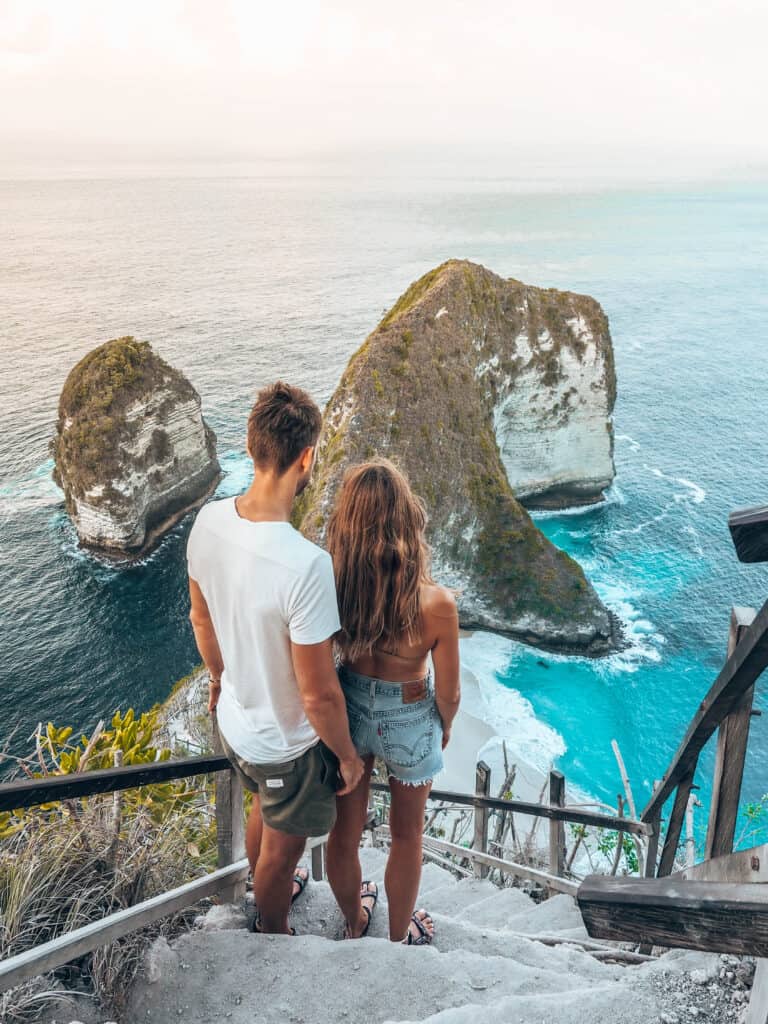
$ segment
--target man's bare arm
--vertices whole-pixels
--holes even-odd
[[[213,711],[217,704],[221,690],[221,677],[224,667],[223,660],[208,607],[198,583],[190,577],[189,585],[191,604],[190,618],[198,650],[208,670],[210,678],[208,711]]]
[[[362,776],[363,764],[356,751],[351,739],[345,700],[341,689],[333,660],[331,639],[321,643],[309,645],[291,644],[292,659],[302,701],[307,717],[320,738],[339,758],[341,775],[344,781],[344,788],[338,791],[338,795],[345,795],[354,789]]]

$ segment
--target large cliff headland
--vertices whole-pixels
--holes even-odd
[[[325,411],[316,477],[299,502],[296,520],[307,535],[321,542],[335,493],[347,466],[379,454],[392,457],[404,470],[428,507],[434,574],[439,581],[457,589],[463,626],[494,630],[550,650],[599,656],[615,649],[620,640],[618,626],[575,561],[550,543],[537,528],[522,504],[553,507],[598,501],[614,476],[612,422],[616,385],[611,339],[605,314],[594,298],[508,281],[471,262],[450,260],[424,275],[403,294],[351,359]]]
[[[54,479],[64,492],[66,506],[82,545],[106,555],[136,557],[146,553],[184,514],[201,504],[212,493],[221,477],[214,434],[202,418],[200,396],[185,376],[158,356],[148,343],[125,337],[109,341],[90,352],[69,373],[60,397],[56,433],[51,445],[55,462]]]

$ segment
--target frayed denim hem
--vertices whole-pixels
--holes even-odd
[[[416,788],[427,785],[431,785],[433,782],[433,777],[428,777],[422,780],[407,780],[398,778],[396,774],[391,771],[388,771],[388,778],[393,779],[402,785]]]

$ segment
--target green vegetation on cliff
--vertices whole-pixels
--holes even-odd
[[[196,393],[185,377],[156,355],[149,344],[128,336],[109,341],[95,348],[76,364],[68,376],[60,397],[56,433],[51,446],[56,466],[54,477],[60,486],[64,487],[64,475],[75,496],[82,497],[88,489],[111,475],[116,475],[120,466],[120,446],[134,435],[140,424],[126,423],[125,413],[134,402],[161,384],[181,399],[192,399]],[[161,457],[167,445],[167,436],[159,429],[153,433],[151,458]]]

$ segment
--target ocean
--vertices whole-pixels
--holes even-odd
[[[256,389],[279,376],[306,387],[321,404],[328,399],[349,357],[409,283],[448,257],[467,258],[531,284],[587,292],[601,302],[609,317],[617,360],[616,481],[600,507],[535,517],[548,537],[579,560],[605,601],[621,616],[630,642],[626,650],[602,661],[560,658],[482,633],[461,642],[463,659],[479,678],[486,713],[517,755],[544,769],[554,762],[579,789],[613,802],[621,787],[610,743],[619,743],[640,805],[663,770],[724,659],[731,604],[759,606],[768,595],[768,569],[738,564],[727,531],[728,510],[768,500],[763,408],[768,382],[768,184],[723,182],[604,188],[464,177],[383,178],[260,169],[239,177],[117,178],[1,181],[0,329],[0,737],[12,736],[11,749],[23,750],[38,720],[87,730],[116,708],[146,709],[198,662],[188,622],[184,554],[189,518],[144,562],[123,568],[107,566],[79,550],[51,472],[48,450],[60,389],[70,368],[89,348],[126,333],[149,341],[198,387],[226,475],[218,494],[235,494],[249,482],[244,423]],[[768,716],[754,719],[742,799],[756,802],[768,789]],[[711,749],[696,778],[704,801],[711,781]],[[756,705],[766,708],[765,686],[760,684]]]

